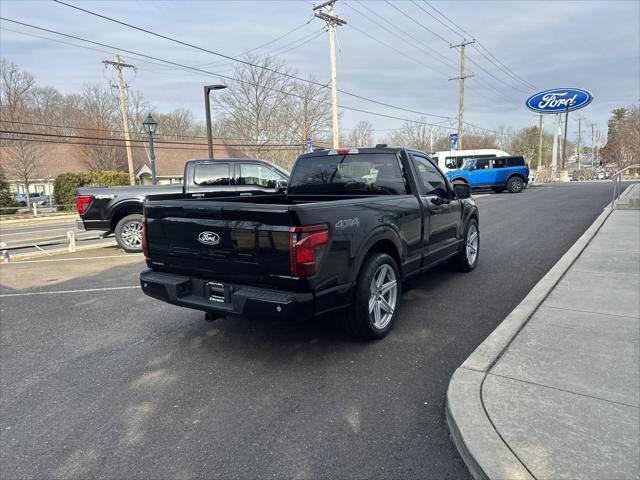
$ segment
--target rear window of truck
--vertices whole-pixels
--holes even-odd
[[[406,194],[407,190],[397,156],[393,154],[385,153],[373,154],[356,154],[316,156],[300,158],[297,162],[289,182],[288,193],[293,195],[326,194]]]

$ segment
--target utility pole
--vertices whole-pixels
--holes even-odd
[[[135,69],[134,65],[123,63],[118,54],[115,61],[104,60],[102,63],[113,66],[118,71],[118,84],[120,104],[123,121],[125,140],[127,155],[130,185],[135,185],[135,178],[131,145],[129,131],[129,124],[128,115],[126,107],[125,90],[125,86],[122,72],[123,68],[131,68]]]
[[[459,80],[460,85],[459,102],[458,129],[458,138],[457,142],[458,150],[462,150],[463,130],[464,100],[464,82],[466,78],[469,78],[475,76],[473,74],[469,75],[465,75],[465,48],[467,45],[475,43],[475,40],[467,41],[464,38],[463,41],[456,45],[450,45],[450,48],[460,48],[461,57],[460,64],[460,76],[449,78],[449,81],[454,80]]]
[[[314,16],[325,21],[327,25],[329,37],[331,72],[332,111],[332,125],[333,147],[334,149],[339,147],[339,129],[338,120],[337,97],[336,70],[335,45],[335,26],[346,25],[345,21],[333,15],[333,7],[336,0],[330,0],[313,8]]]

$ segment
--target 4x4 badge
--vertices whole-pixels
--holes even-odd
[[[197,240],[201,243],[207,245],[216,245],[220,243],[220,237],[217,233],[209,231],[203,231],[198,235]]]

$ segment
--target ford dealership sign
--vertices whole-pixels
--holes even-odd
[[[588,105],[593,99],[592,94],[586,90],[575,88],[560,88],[543,91],[529,97],[526,102],[527,107],[531,110],[541,113],[560,113],[577,110]]]

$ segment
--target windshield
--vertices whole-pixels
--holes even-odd
[[[400,168],[399,161],[395,154],[387,153],[366,154],[328,155],[299,158],[293,171],[289,186],[288,193],[300,195],[319,194],[406,194],[406,188]]]
[[[462,168],[464,170],[472,170],[475,168],[477,161],[477,159],[468,159],[466,160],[465,160],[463,165]]]

